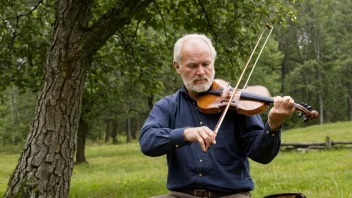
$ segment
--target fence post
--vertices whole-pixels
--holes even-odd
[[[332,143],[329,136],[326,136],[325,147],[327,149],[331,149],[332,147]]]

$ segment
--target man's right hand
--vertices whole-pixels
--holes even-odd
[[[204,152],[208,151],[211,145],[212,144],[216,144],[216,139],[215,141],[216,135],[216,133],[205,126],[203,126],[201,127],[187,128],[185,129],[183,134],[184,138],[185,141],[192,142],[199,142],[201,147]]]

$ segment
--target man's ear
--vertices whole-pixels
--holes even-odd
[[[181,70],[180,72],[180,65],[175,61],[173,61],[173,64],[175,68],[177,73],[180,74]]]

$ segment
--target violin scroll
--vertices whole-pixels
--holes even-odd
[[[296,111],[297,110],[301,112],[298,115],[299,118],[303,117],[304,114],[304,121],[306,122],[310,119],[317,119],[319,117],[319,113],[315,110],[310,111],[311,107],[312,106],[310,106],[305,103],[301,102],[301,104],[295,104]]]

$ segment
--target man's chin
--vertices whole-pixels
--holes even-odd
[[[209,90],[210,86],[204,86],[204,85],[200,87],[192,87],[192,89],[194,92],[201,93]]]

